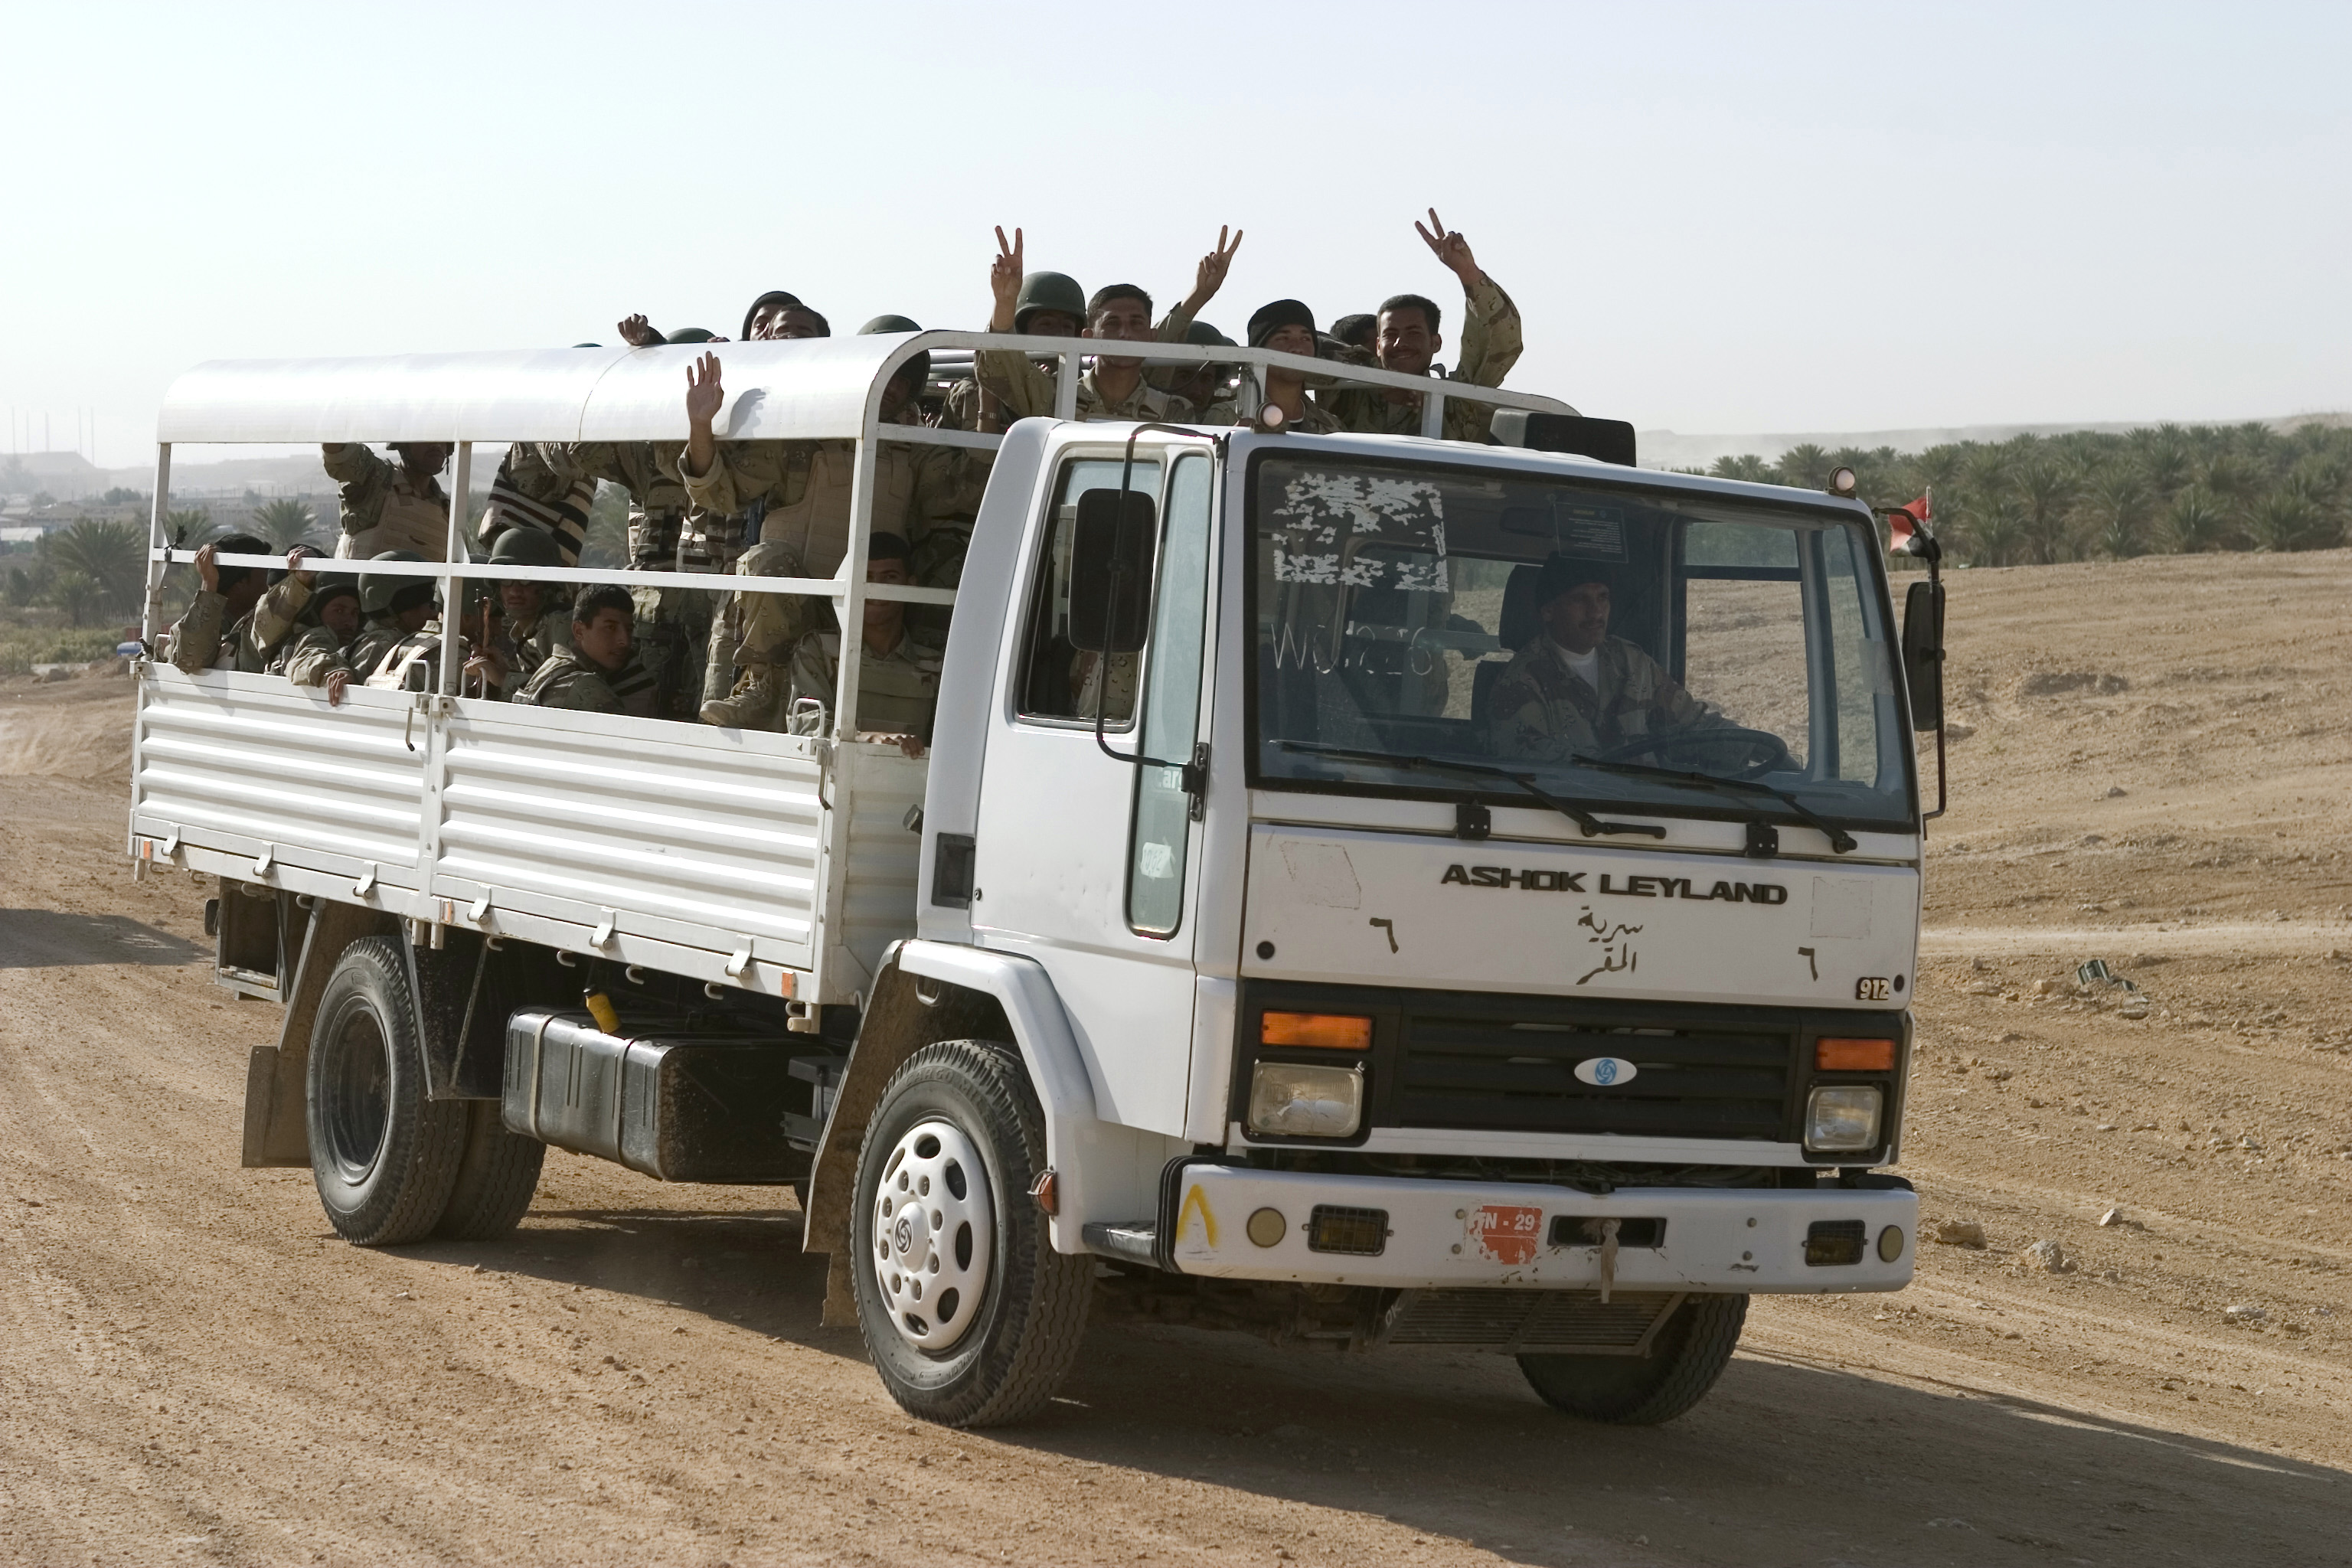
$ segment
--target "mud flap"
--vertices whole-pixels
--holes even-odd
[[[388,916],[370,909],[322,900],[316,907],[304,932],[300,955],[294,969],[278,1044],[255,1047],[248,1061],[241,1163],[245,1168],[309,1167],[305,1110],[308,1056],[319,1003],[331,972],[351,941],[393,928]]]
[[[842,1247],[828,1254],[825,1294],[821,1318],[821,1326],[830,1328],[854,1328],[860,1325],[851,1269],[854,1254],[848,1247]]]

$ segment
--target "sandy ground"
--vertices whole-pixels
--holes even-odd
[[[120,854],[124,686],[100,679],[0,688],[0,1557],[21,1562],[1038,1563],[2093,1563],[2352,1562],[2352,884],[2345,813],[2352,556],[2176,560],[1955,574],[1953,811],[1934,827],[1917,1070],[1905,1160],[1931,1221],[1975,1221],[1987,1246],[1928,1246],[1916,1287],[1895,1297],[1759,1301],[1741,1355],[1697,1412],[1661,1430],[1582,1427],[1539,1406],[1506,1359],[1442,1353],[1360,1359],[1277,1353],[1244,1338],[1097,1324],[1064,1401],[1031,1427],[985,1435],[913,1427],[879,1390],[853,1332],[816,1329],[822,1270],[801,1254],[791,1197],[761,1189],[669,1188],[559,1154],[519,1236],[499,1244],[359,1251],[331,1237],[304,1173],[236,1168],[244,1056],[275,1017],[208,984],[197,888],[183,877],[135,886]],[[2078,994],[2072,967],[2095,956],[2139,987]],[[2070,1260],[2055,1274],[2016,1255],[2046,1239]]]

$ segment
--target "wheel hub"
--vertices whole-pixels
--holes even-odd
[[[992,1207],[982,1163],[971,1140],[943,1120],[927,1120],[906,1131],[884,1166],[874,1201],[872,1237],[877,1283],[896,1330],[909,1345],[940,1353],[960,1342],[980,1314],[992,1262]]]

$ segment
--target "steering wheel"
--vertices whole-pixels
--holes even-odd
[[[1755,780],[1773,772],[1796,769],[1797,763],[1782,739],[1771,732],[1729,725],[1701,728],[1684,728],[1643,737],[1601,752],[1593,760],[1606,763],[1648,754],[1664,766],[1666,754],[1722,747],[1724,755],[1736,759],[1728,776],[1744,781]]]

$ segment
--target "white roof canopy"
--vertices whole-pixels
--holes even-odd
[[[439,441],[684,441],[688,434],[684,405],[688,366],[707,352],[719,355],[726,396],[715,433],[721,440],[857,438],[880,381],[919,350],[1018,349],[1030,353],[1087,355],[1102,350],[1098,340],[1013,338],[962,331],[934,331],[792,341],[302,360],[213,361],[184,373],[167,391],[156,437],[161,443],[283,443]],[[1136,343],[1126,351],[1159,363],[1283,365],[1349,382],[1428,394],[1433,406],[1445,396],[1495,405],[1574,413],[1558,399],[1513,390],[1481,388],[1239,346]]]
[[[722,439],[856,437],[872,384],[894,353],[921,338],[966,340],[970,334],[902,333],[789,341],[299,360],[212,361],[184,373],[166,392],[156,437],[166,443],[315,443],[359,441],[685,440],[687,367],[707,351],[719,355],[727,397],[718,433]]]

